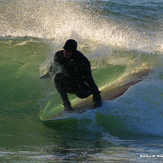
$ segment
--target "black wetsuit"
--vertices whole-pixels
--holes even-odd
[[[101,97],[98,88],[93,79],[91,69],[89,60],[80,52],[76,50],[72,55],[70,58],[65,58],[64,55],[63,50],[61,50],[56,53],[54,57],[54,62],[55,64],[59,64],[61,67],[61,73],[57,73],[54,79],[55,84],[57,89],[60,94],[63,101],[65,103],[69,101],[67,96],[67,92],[70,93],[75,93],[78,97],[82,98],[86,98],[87,97],[91,94],[93,94],[93,97],[95,101],[101,101]]]

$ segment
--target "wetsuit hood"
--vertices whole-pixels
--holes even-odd
[[[64,49],[67,51],[71,51],[72,53],[76,51],[77,49],[77,42],[75,40],[71,39],[67,40],[63,48]]]

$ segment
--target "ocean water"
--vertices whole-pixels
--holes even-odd
[[[53,0],[1,0],[0,3],[0,113],[0,162],[7,163],[18,162],[22,163],[27,162],[41,163],[45,162],[49,163],[56,162],[163,162],[163,0],[101,0],[97,1],[93,0],[75,0],[71,1]],[[103,107],[88,111],[75,117],[81,121],[76,128],[70,127],[58,126],[52,129],[44,126],[39,119],[51,94],[56,91],[54,86],[53,81],[43,81],[39,79],[40,75],[46,72],[49,65],[55,52],[62,49],[64,42],[70,38],[77,40],[78,44],[78,49],[85,54],[91,63],[95,81],[100,88],[107,84],[113,84],[121,80],[123,76],[143,68],[149,68],[150,72],[144,80],[131,87],[122,96],[110,101],[104,101]],[[61,101],[58,94],[55,94],[54,104]],[[102,68],[104,73],[98,73]]]

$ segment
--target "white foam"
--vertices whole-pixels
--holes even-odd
[[[115,114],[113,115],[122,116],[123,114],[123,122],[127,128],[133,132],[138,133],[138,132],[146,134],[156,135],[159,136],[163,136],[163,127],[162,129],[163,121],[163,91],[162,84],[163,86],[163,81],[158,79],[152,78],[153,79],[148,78],[150,79],[145,79],[144,81],[140,82],[134,86],[131,87],[125,94],[118,98],[113,101],[108,102],[108,106],[113,107],[113,111],[110,112],[110,114]]]

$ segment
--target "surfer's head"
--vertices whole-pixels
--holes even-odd
[[[77,42],[75,40],[71,39],[67,40],[63,48],[64,49],[68,51],[76,51],[77,47]]]
[[[77,42],[75,40],[71,39],[70,39],[68,40],[67,40],[63,48],[64,50],[64,55],[66,58],[70,58],[72,55],[73,53],[74,55],[77,49]]]

